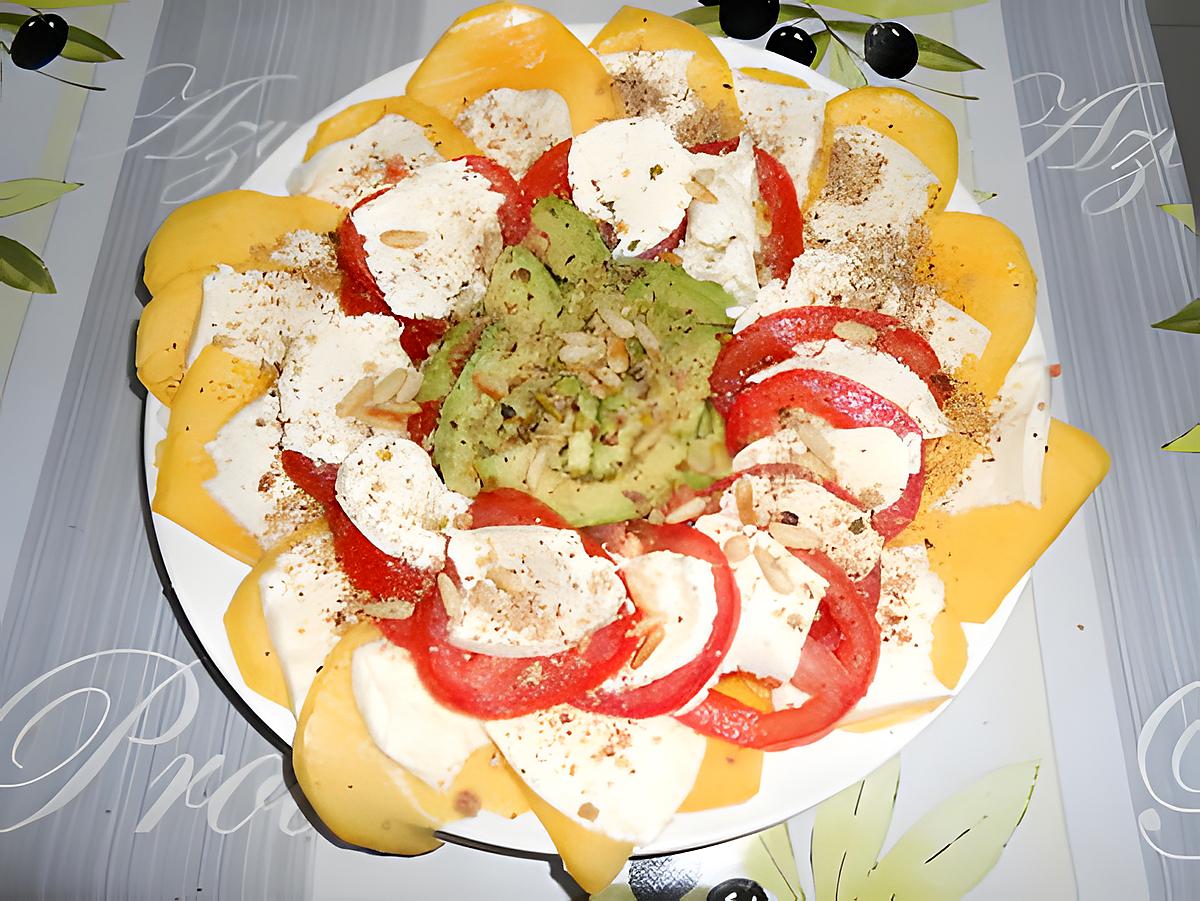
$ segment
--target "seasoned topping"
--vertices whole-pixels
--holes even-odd
[[[573,132],[569,109],[563,97],[555,91],[543,89],[517,91],[505,87],[486,92],[465,108],[454,122],[485,154],[508,168],[519,179],[545,151],[572,136]]]

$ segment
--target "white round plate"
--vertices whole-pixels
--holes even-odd
[[[862,778],[896,754],[937,716],[940,709],[902,725],[863,734],[837,731],[809,746],[766,755],[760,793],[740,806],[678,815],[654,843],[638,850],[638,854],[665,854],[718,843],[767,828],[815,805]],[[290,744],[296,724],[291,712],[253,693],[240,676],[222,621],[226,606],[249,569],[160,515],[152,515],[158,545],[181,609],[212,661],[244,703],[283,741]],[[243,188],[283,195],[288,174],[298,164],[318,123],[352,103],[402,94],[420,60],[400,67],[360,87],[323,110],[293,133],[244,184]],[[555,851],[541,825],[531,813],[510,821],[486,812],[474,818],[451,824],[440,833],[448,840],[505,850],[549,854]],[[801,76],[814,88],[835,94],[845,90],[827,78],[775,54],[727,39],[717,39],[717,45],[734,68],[755,66],[772,68]],[[1029,578],[1026,574],[986,624],[967,626],[969,653],[966,670],[954,694],[968,681],[993,645]],[[168,410],[150,395],[145,406],[144,461],[149,494],[152,498],[156,481],[155,447],[164,436]],[[948,209],[979,212],[978,206],[960,182],[953,194]],[[1045,355],[1040,331],[1036,326],[1021,358]],[[571,30],[586,43],[597,33],[599,25],[576,25]]]

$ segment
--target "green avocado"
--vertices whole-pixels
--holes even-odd
[[[448,487],[468,495],[493,487],[517,487],[544,501],[577,527],[641,517],[664,501],[677,486],[703,484],[729,471],[721,418],[708,403],[708,375],[731,322],[724,311],[734,303],[716,284],[697,281],[670,263],[614,260],[591,220],[566,201],[547,197],[533,208],[534,240],[504,251],[494,268],[478,321],[485,323],[476,348],[445,397],[433,441],[434,459]],[[435,356],[430,362],[435,392],[442,367]]]

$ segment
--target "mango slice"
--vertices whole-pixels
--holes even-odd
[[[830,147],[834,133],[839,126],[864,125],[896,141],[918,157],[938,180],[941,188],[933,203],[933,210],[944,210],[957,182],[959,153],[957,133],[949,119],[905,90],[869,86],[851,90],[832,98],[826,106],[825,129],[825,145]]]
[[[522,785],[529,807],[542,824],[558,852],[569,875],[589,894],[598,893],[611,884],[632,854],[634,846],[630,843],[617,841],[596,831],[586,829],[551,806],[523,783]]]
[[[408,95],[452,120],[469,104],[492,89],[507,88],[518,90],[549,89],[557,92],[567,101],[575,133],[583,132],[601,121],[620,116],[620,103],[610,77],[600,62],[556,17],[535,8],[513,3],[492,3],[477,8],[456,20],[430,51],[407,85]]]
[[[309,536],[327,529],[326,522],[322,519],[303,527],[270,549],[255,565],[239,585],[224,615],[223,622],[240,673],[249,688],[267,699],[290,709],[294,708],[278,656],[271,641],[259,591],[259,581],[274,565],[278,556]]]
[[[1001,222],[986,216],[962,212],[944,212],[929,216],[930,239],[928,259],[918,267],[918,276],[935,287],[943,298],[988,328],[991,333],[982,358],[966,360],[959,376],[988,398],[995,396],[1031,334],[1036,314],[1037,280],[1020,239]]]
[[[168,518],[220,550],[251,566],[263,555],[261,545],[204,489],[204,483],[216,475],[218,469],[204,447],[241,408],[267,391],[276,378],[275,369],[245,362],[215,345],[209,345],[200,353],[176,392],[166,436],[158,447],[158,477],[151,510]]]
[[[291,760],[300,786],[319,817],[339,838],[358,846],[387,853],[410,856],[434,850],[441,845],[433,830],[482,808],[512,818],[528,809],[520,783],[492,746],[480,749],[470,758],[447,792],[438,792],[416,778],[385,755],[372,740],[354,700],[350,668],[354,650],[381,637],[373,623],[365,622],[352,627],[329,655],[313,683],[299,718]]]
[[[730,806],[745,802],[756,795],[760,787],[764,751],[741,747],[732,743],[710,737],[693,789],[680,808],[680,812],[693,812]],[[759,710],[766,711],[771,709],[770,693],[751,677],[735,674],[722,677],[715,689]]]
[[[398,96],[364,101],[345,108],[319,124],[315,134],[306,147],[304,159],[308,160],[322,148],[360,133],[387,115],[399,115],[421,126],[427,138],[444,158],[453,159],[466,155],[480,154],[479,148],[448,119],[432,108],[408,96]]]
[[[741,119],[729,64],[708,36],[692,25],[666,15],[626,5],[620,9],[598,34],[589,46],[597,54],[639,51],[685,50],[694,54],[687,73],[689,85],[705,106],[720,113],[724,123],[724,137],[733,137],[741,131]]]
[[[184,373],[187,350],[202,304],[202,281],[221,262],[241,271],[253,267],[265,270],[280,268],[264,252],[291,231],[304,230],[323,233],[335,230],[345,211],[332,204],[304,196],[280,197],[242,190],[213,195],[180,207],[164,221],[146,251],[144,281],[153,296],[143,311],[138,329],[135,359],[139,379],[152,395],[169,407]]]
[[[810,87],[808,82],[796,76],[767,68],[757,67],[744,67],[738,70],[740,74],[762,82],[806,89]]]
[[[1044,497],[1041,509],[1022,503],[985,507],[953,515],[940,510],[925,510],[894,542],[901,545],[925,541],[932,567],[945,584],[947,613],[962,622],[983,623],[993,614],[1007,594],[1049,546],[1104,477],[1109,467],[1109,456],[1095,439],[1083,432],[1055,419],[1050,429],[1043,480]]]

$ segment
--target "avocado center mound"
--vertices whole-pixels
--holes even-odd
[[[548,197],[534,206],[534,240],[506,250],[497,261],[479,315],[452,328],[426,368],[426,382],[445,380],[448,388],[433,441],[434,459],[450,489],[472,496],[485,489],[511,486],[536,496],[578,527],[640,517],[664,501],[679,484],[702,485],[728,472],[722,421],[708,402],[708,378],[720,347],[719,337],[732,327],[725,310],[734,302],[718,285],[697,281],[670,263],[613,259],[592,221],[565,201]],[[476,334],[479,341],[457,379],[449,387],[448,362]]]

